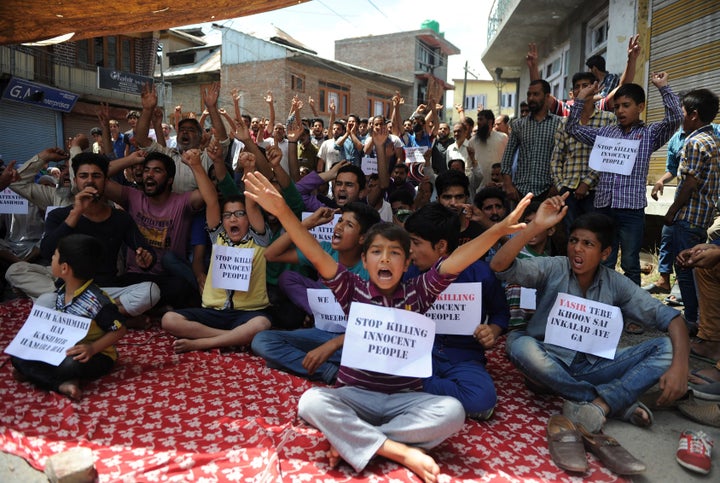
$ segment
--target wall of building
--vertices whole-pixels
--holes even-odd
[[[393,34],[376,37],[371,36],[339,40],[335,41],[335,59],[344,62],[403,79],[413,83],[416,69],[415,62],[417,55],[417,44],[414,32],[403,32],[401,33]]]

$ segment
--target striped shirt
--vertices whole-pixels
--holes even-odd
[[[513,124],[509,139],[502,158],[501,171],[503,175],[511,175],[514,152],[519,149],[517,169],[513,178],[513,184],[521,196],[531,192],[537,195],[543,193],[551,187],[552,183],[550,164],[554,142],[554,135],[561,118],[549,113],[542,121],[536,121],[532,115],[519,119]]]
[[[589,167],[589,157],[593,147],[581,143],[565,131],[567,119],[563,118],[555,133],[554,147],[551,162],[551,169],[554,185],[560,191],[564,186],[575,191],[582,181],[592,190],[597,184],[599,174]],[[595,109],[586,126],[598,128],[612,124],[617,120],[613,114]]]
[[[630,176],[601,171],[596,191],[595,208],[610,207],[616,209],[644,209],[647,205],[646,192],[647,178],[651,154],[665,144],[682,123],[683,115],[679,99],[667,85],[659,89],[665,108],[665,118],[659,122],[647,124],[640,121],[632,125],[626,133],[618,123],[599,128],[579,125],[579,121],[585,100],[577,99],[572,107],[566,126],[566,131],[584,144],[593,146],[597,136],[601,136],[618,139],[640,140],[638,153]]]
[[[720,161],[720,153],[719,149],[720,141],[711,125],[706,125],[688,135],[682,151],[679,172],[680,180],[676,192],[676,196],[682,191],[687,175],[693,176],[698,182],[697,189],[693,191],[687,203],[677,211],[674,220],[683,220],[693,225],[706,229],[713,223],[715,203],[717,202],[720,189],[719,165]]]
[[[419,276],[400,283],[392,296],[388,297],[382,294],[374,284],[368,280],[363,280],[339,264],[337,274],[331,280],[325,280],[325,285],[332,290],[338,302],[346,314],[349,313],[351,302],[357,302],[388,307],[404,309],[423,314],[430,308],[437,296],[455,280],[458,276],[439,274],[438,267],[442,260],[438,260],[430,269]],[[353,368],[341,365],[337,377],[336,386],[353,386],[368,390],[390,394],[403,391],[422,391],[422,379],[385,374]]]

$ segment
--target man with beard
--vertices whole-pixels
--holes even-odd
[[[199,293],[189,282],[181,277],[170,276],[164,269],[161,263],[164,255],[169,252],[181,259],[187,259],[187,245],[192,216],[205,206],[199,189],[178,194],[172,191],[175,174],[175,161],[163,153],[155,151],[148,154],[143,163],[144,167],[142,191],[109,181],[105,189],[108,198],[122,206],[138,225],[140,232],[148,244],[153,247],[157,255],[158,261],[151,269],[144,268],[133,251],[129,250],[127,257],[127,273],[120,278],[127,283],[136,283],[144,281],[153,281],[160,287],[161,293],[160,306],[170,305],[174,308],[194,307],[200,305]],[[183,153],[183,159],[188,155],[199,151],[188,150]]]
[[[75,156],[72,161],[77,191],[72,204],[54,210],[48,213],[40,249],[41,257],[48,263],[60,239],[71,234],[84,234],[102,240],[105,250],[94,281],[113,298],[122,314],[131,317],[139,316],[153,306],[159,300],[159,290],[156,285],[148,282],[131,285],[121,283],[117,275],[117,258],[121,246],[126,245],[136,258],[138,265],[144,269],[150,268],[156,261],[153,249],[145,242],[132,219],[125,211],[113,208],[104,197],[108,171],[108,160],[103,156],[90,153],[82,153]],[[10,267],[8,271],[8,281],[29,296],[35,298],[55,290],[54,280],[49,267],[20,262]],[[51,148],[40,153],[41,158],[62,155]]]
[[[481,167],[478,162],[473,148],[466,142],[468,135],[468,129],[465,123],[459,122],[453,125],[453,131],[455,142],[449,146],[446,151],[446,158],[449,170],[453,161],[461,160],[463,164],[463,171],[468,178],[469,182],[469,187],[468,198],[472,198],[483,180],[483,175]]]
[[[182,153],[191,149],[199,149],[203,134],[203,130],[197,119],[189,118],[180,120],[177,127],[177,149],[172,149],[162,146],[148,137],[149,129],[153,114],[158,102],[157,92],[155,86],[147,84],[143,87],[142,98],[143,109],[136,127],[136,144],[147,152],[160,152],[170,157],[175,163],[175,174],[172,186],[175,193],[182,193],[196,189],[197,184],[191,170],[182,161]],[[227,135],[217,104],[220,91],[220,83],[214,83],[208,88],[204,89],[203,100],[210,116],[215,133],[215,137],[219,142],[224,156],[226,156],[230,141]],[[206,150],[202,150],[201,156],[202,164],[206,171],[211,167],[212,161]]]
[[[326,139],[324,132],[324,121],[320,118],[315,118],[312,123],[311,134],[312,132],[311,140],[312,144],[319,149],[320,147]]]
[[[449,146],[455,142],[454,138],[450,136],[450,127],[448,123],[444,122],[440,122],[438,126],[438,133],[435,139],[431,150],[432,168],[435,174],[441,174],[448,170],[446,152]]]
[[[469,144],[473,151],[482,174],[482,179],[480,185],[481,188],[487,186],[491,179],[492,165],[502,160],[503,153],[508,141],[508,136],[501,132],[494,130],[495,118],[492,110],[482,110],[478,112],[477,123],[477,133],[469,140]]]
[[[339,162],[346,159],[345,151],[342,145],[337,142],[345,134],[345,126],[342,121],[334,121],[331,129],[332,137],[323,142],[320,147],[318,153],[318,157],[324,161],[325,165],[324,171],[326,172],[330,170],[330,168]]]
[[[547,81],[540,79],[531,82],[527,92],[527,102],[531,113],[528,117],[520,118],[513,124],[510,136],[502,157],[502,169],[504,189],[510,199],[517,202],[526,194],[532,192],[536,199],[543,199],[549,195],[553,195],[557,192],[552,183],[550,164],[554,143],[554,134],[560,122],[560,118],[550,113],[546,108],[547,97],[550,93],[550,86]],[[512,175],[513,154],[518,150],[517,171]],[[491,162],[488,166],[488,176],[490,172]]]
[[[359,139],[357,130],[360,120],[358,116],[354,114],[349,114],[347,121],[346,130],[338,140],[336,137],[335,145],[340,147],[344,152],[343,158],[356,166],[360,167],[361,163],[363,148],[363,142]]]

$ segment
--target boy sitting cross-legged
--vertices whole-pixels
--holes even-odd
[[[361,471],[375,455],[384,456],[409,468],[427,482],[437,481],[439,466],[424,450],[435,446],[462,428],[465,414],[461,404],[455,398],[422,393],[422,379],[382,374],[340,365],[336,388],[312,388],[301,397],[298,410],[300,416],[325,434],[330,443],[329,460],[334,467],[343,458],[357,471]],[[439,294],[468,266],[477,259],[502,236],[514,232],[522,226],[515,224],[530,198],[525,198],[510,216],[463,246],[416,278],[403,282],[402,278],[409,265],[409,236],[401,227],[386,223],[377,224],[366,233],[362,259],[371,280],[366,281],[349,272],[326,253],[301,224],[269,181],[261,175],[249,173],[246,180],[247,196],[278,217],[295,244],[313,264],[347,315],[352,301],[390,307],[403,308],[422,313],[426,312]]]
[[[207,228],[213,245],[254,249],[248,290],[244,291],[219,288],[214,285],[213,266],[216,262],[212,259],[202,295],[203,308],[191,308],[167,312],[162,319],[162,328],[178,338],[173,345],[176,353],[232,346],[248,346],[255,334],[270,327],[270,321],[264,310],[269,304],[266,286],[264,248],[268,244],[269,234],[262,214],[257,204],[241,195],[226,198],[221,206],[215,189],[201,163],[199,150],[193,149],[183,153],[183,160],[192,170],[206,205]]]
[[[626,277],[601,264],[611,253],[615,229],[612,219],[600,213],[589,213],[576,218],[571,226],[567,247],[567,256],[553,257],[516,258],[521,249],[535,236],[558,224],[567,212],[565,204],[566,193],[562,196],[552,197],[543,202],[532,221],[497,252],[490,265],[500,279],[537,289],[536,311],[528,323],[527,329],[509,332],[506,349],[509,357],[530,382],[565,397],[563,415],[592,432],[600,431],[607,417],[614,417],[645,427],[652,425],[652,413],[638,398],[658,381],[662,392],[656,404],[666,405],[684,395],[687,389],[689,346],[688,333],[680,313],[655,299]],[[579,311],[594,315],[585,327],[590,327],[600,310],[610,312],[618,308],[624,317],[630,317],[667,332],[670,337],[652,339],[633,346],[616,349],[612,358],[602,357],[578,350],[583,335],[587,337],[591,331],[577,330],[579,318],[567,314],[572,308],[561,310],[553,309],[560,292],[587,300],[575,304]],[[613,319],[601,327],[607,327],[618,340],[623,324]],[[554,339],[558,344],[548,342],[548,332],[561,327],[555,334],[571,334],[571,344],[561,338]],[[611,309],[594,303],[598,301]]]

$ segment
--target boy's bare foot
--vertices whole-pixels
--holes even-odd
[[[329,464],[331,468],[334,468],[338,466],[338,465],[342,460],[341,456],[340,455],[336,449],[331,444],[330,448],[327,453],[328,461]]]
[[[178,339],[173,342],[173,348],[175,353],[183,353],[198,350],[196,346],[196,340],[190,339]]]
[[[63,394],[74,400],[80,400],[82,393],[80,389],[79,384],[77,380],[72,380],[70,381],[66,381],[59,385],[58,391]]]
[[[389,439],[387,438],[376,454],[384,457],[399,463],[411,470],[421,478],[426,483],[433,483],[437,482],[440,469],[435,460],[421,449],[416,447],[409,446]]]
[[[29,379],[26,376],[19,371],[17,369],[13,368],[12,375],[15,380],[19,382],[25,382]]]
[[[693,383],[698,385],[707,384],[714,382],[720,382],[720,370],[714,367],[711,367],[696,371],[694,371],[689,377],[689,381]]]

